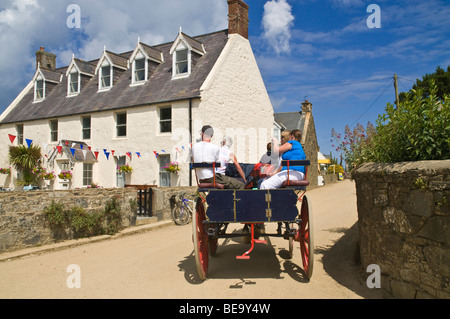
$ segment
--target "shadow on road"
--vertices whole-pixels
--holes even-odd
[[[358,242],[359,238],[358,224],[356,222],[351,228],[343,228],[329,229],[330,232],[344,233],[344,235],[331,246],[323,247],[315,247],[315,254],[322,254],[322,261],[324,270],[337,282],[364,298],[385,298],[386,296],[378,289],[369,289],[366,284],[366,279],[370,274],[364,272],[360,263]]]
[[[255,244],[254,250],[250,254],[250,260],[237,260],[236,257],[241,255],[247,251],[250,247],[250,243],[244,243],[242,238],[225,239],[219,240],[219,244],[216,255],[213,257],[209,256],[208,279],[237,279],[240,280],[229,288],[242,288],[246,285],[251,285],[256,283],[251,279],[262,278],[284,279],[285,273],[295,280],[301,283],[308,283],[309,279],[305,275],[303,269],[295,263],[288,259],[288,251],[283,248],[279,248],[271,242],[270,237],[266,237],[260,238],[267,241],[267,244]],[[193,251],[181,261],[178,266],[180,271],[184,271],[186,282],[193,284],[201,284],[203,281],[199,278],[196,267],[194,253]],[[280,261],[276,252],[284,261]]]

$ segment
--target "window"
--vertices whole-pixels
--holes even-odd
[[[116,136],[119,137],[125,137],[127,132],[127,120],[126,113],[117,113],[116,116]]]
[[[170,164],[170,155],[160,155],[158,156],[160,167],[159,173],[160,177],[160,187],[170,187],[170,174],[172,174],[168,172],[163,168],[168,164]]]
[[[23,139],[24,129],[24,125],[22,124],[18,124],[16,125],[17,137],[18,145],[23,145]]]
[[[146,81],[146,59],[144,58],[140,59],[136,59],[134,62],[134,83]]]
[[[58,141],[58,120],[52,120],[48,123],[50,123],[50,138],[51,142],[55,142]]]
[[[109,65],[101,67],[100,76],[100,88],[98,89],[106,89],[111,87],[112,86],[111,75],[111,71],[112,67]]]
[[[160,133],[166,133],[171,132],[172,125],[171,124],[172,120],[172,116],[171,107],[167,107],[165,108],[161,108],[160,111]]]
[[[69,95],[71,95],[79,93],[79,74],[78,72],[74,72],[69,75]]]
[[[86,117],[82,117],[82,139],[87,140],[91,138],[91,117],[89,116],[84,116]]]
[[[175,51],[175,61],[176,59],[175,66],[175,75],[179,75],[188,73],[188,59],[189,53],[188,49],[185,49],[181,50]]]
[[[42,78],[41,80],[37,80],[35,83],[35,101],[39,101],[44,99],[44,81]]]
[[[91,163],[83,163],[83,186],[88,186],[92,184],[93,178],[92,180],[93,174],[93,164]]]

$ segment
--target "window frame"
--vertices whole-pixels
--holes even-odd
[[[99,70],[99,91],[106,91],[110,90],[113,86],[113,67],[111,64],[107,63],[103,65],[102,65]],[[109,76],[108,74],[109,80],[109,86],[103,86],[103,79],[107,76],[104,76],[103,72],[105,68],[109,68]]]
[[[125,111],[121,112],[119,112],[115,113],[116,135],[115,137],[118,138],[126,138],[127,136],[127,112]],[[121,116],[124,115],[125,117],[125,123],[119,123],[119,116]],[[125,128],[125,135],[119,135],[119,130],[123,128],[124,126]]]
[[[23,145],[24,143],[24,124],[16,124],[17,141],[17,145]]]
[[[80,83],[81,79],[80,72],[77,72],[79,71],[75,69],[75,71],[73,71],[69,74],[68,81],[68,96],[74,96],[79,94],[80,92]],[[77,85],[76,91],[72,91],[72,83],[76,83]],[[76,82],[73,82],[72,79],[76,74]]]
[[[58,140],[58,119],[52,119],[54,120],[49,120],[50,134],[50,142],[57,142]],[[52,125],[56,123],[56,130],[54,126]]]
[[[173,59],[172,72],[172,79],[177,79],[189,77],[191,73],[192,51],[192,50],[183,43],[180,43],[174,51],[173,54],[172,61]],[[187,68],[186,72],[181,72],[183,73],[178,72],[178,65],[181,63],[185,63],[187,64]],[[179,56],[180,53],[186,51],[186,59],[188,60],[178,60]]]
[[[93,182],[93,163],[88,162],[84,162],[83,165],[83,176],[82,185],[85,186],[90,186]]]
[[[82,135],[82,140],[90,140],[91,138],[92,129],[91,131],[92,125],[92,118],[89,114],[88,116],[83,116],[81,117]],[[85,124],[85,119],[89,119],[89,127],[86,127]],[[90,137],[85,137],[85,132],[88,132],[89,136]]]
[[[137,85],[145,83],[148,79],[148,61],[146,57],[142,55],[142,57],[138,57],[134,59],[132,66],[132,85]],[[140,69],[136,69],[137,63],[135,62],[140,61],[142,61],[142,59],[144,63],[144,67]],[[142,80],[137,80],[137,72],[144,72],[144,79]]]
[[[159,170],[159,187],[170,187],[171,185],[171,173],[163,169],[163,167],[171,162],[171,156],[169,155],[160,155],[158,156]],[[168,185],[163,185],[165,180],[168,181]]]
[[[171,134],[172,132],[172,125],[173,117],[172,106],[164,106],[159,108],[159,133],[162,134]],[[162,119],[162,114],[163,110],[167,110],[168,108],[170,111],[170,119]],[[166,123],[170,123],[170,130],[168,131],[163,131],[163,124],[165,124]]]
[[[45,80],[40,76],[35,80],[34,87],[34,102],[40,102],[44,100],[45,98]],[[42,96],[38,97],[38,91],[42,91]],[[42,83],[42,88],[39,88],[38,90],[38,83]]]

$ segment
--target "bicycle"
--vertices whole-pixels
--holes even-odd
[[[189,223],[192,219],[193,210],[195,205],[195,199],[186,199],[185,194],[181,194],[172,196],[174,206],[172,210],[172,217],[176,225],[185,225]]]

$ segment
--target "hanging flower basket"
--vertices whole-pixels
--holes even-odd
[[[126,173],[124,174],[132,173],[132,167],[127,164],[127,165],[118,166],[117,169],[119,173]]]
[[[178,162],[170,162],[172,163],[168,164],[164,167],[163,168],[167,171],[171,173],[178,174],[178,173],[180,170],[180,168]]]
[[[50,181],[55,179],[56,178],[56,174],[55,176],[54,172],[49,172],[51,173],[46,173],[42,174],[42,178],[45,180],[49,180]]]
[[[7,168],[0,168],[0,174],[11,174],[11,167]]]
[[[58,175],[59,179],[67,180],[71,180],[72,179],[72,175],[71,171],[61,171],[60,175],[59,173]]]

